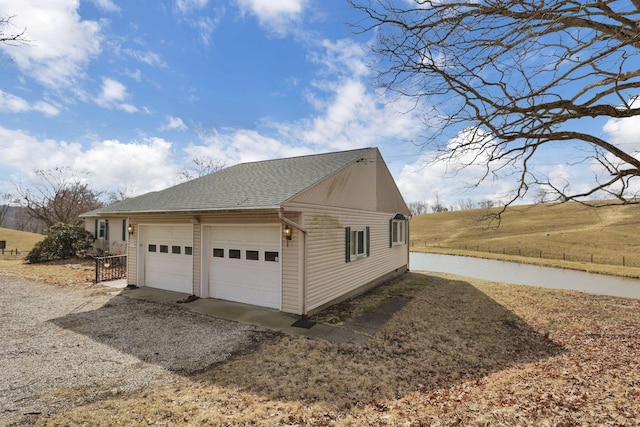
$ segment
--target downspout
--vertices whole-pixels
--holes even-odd
[[[278,212],[278,216],[280,221],[302,232],[303,238],[302,245],[303,245],[302,268],[302,281],[300,290],[302,299],[302,315],[305,319],[307,315],[306,310],[306,287],[307,273],[306,269],[307,247],[306,243],[307,231],[303,227],[296,223],[284,217],[282,208]]]

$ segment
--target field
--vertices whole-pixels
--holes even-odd
[[[594,208],[574,203],[508,207],[499,224],[487,215],[499,211],[495,209],[490,211],[478,209],[415,216],[411,221],[411,250],[462,254],[505,259],[635,277],[640,277],[640,240],[637,235],[640,230],[640,206],[631,205]]]
[[[30,251],[36,243],[44,239],[44,235],[20,231],[0,227],[0,241],[6,241],[6,247],[4,252],[4,256],[16,255],[16,249],[20,251],[24,254]]]

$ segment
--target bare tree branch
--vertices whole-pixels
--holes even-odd
[[[640,188],[640,161],[634,147],[630,150],[600,134],[594,135],[585,130],[585,124],[598,119],[622,119],[640,116],[640,2],[619,0],[492,0],[466,1],[416,0],[414,5],[386,0],[350,0],[353,7],[362,12],[364,19],[356,28],[361,32],[375,32],[377,39],[373,49],[377,56],[378,80],[383,88],[414,99],[431,115],[441,119],[441,128],[426,134],[424,143],[440,151],[439,160],[457,161],[463,167],[484,162],[487,168],[483,180],[509,168],[517,181],[510,204],[531,191],[555,192],[560,200],[576,200],[601,194],[612,196],[625,203],[637,203],[636,193]],[[570,141],[592,147],[599,154],[583,156],[595,170],[591,188],[572,193],[564,182],[553,182],[534,168],[542,147]],[[570,153],[567,161],[576,162]]]
[[[187,181],[210,174],[211,173],[224,169],[226,166],[225,162],[208,155],[202,155],[192,158],[189,166],[181,168],[178,172],[178,180],[181,182]]]
[[[23,37],[26,31],[26,27],[20,30],[12,31],[7,31],[4,29],[8,28],[10,29],[14,27],[11,23],[11,20],[16,16],[10,16],[6,18],[0,16],[0,43],[17,46],[30,43]]]

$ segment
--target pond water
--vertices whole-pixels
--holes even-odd
[[[415,271],[427,271],[453,274],[486,280],[517,284],[561,289],[576,290],[591,293],[640,299],[640,280],[577,271],[494,260],[460,256],[410,252],[410,270]]]

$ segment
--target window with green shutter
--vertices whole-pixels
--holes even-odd
[[[353,259],[359,257],[368,257],[370,254],[370,227],[357,228],[345,227],[345,245],[346,253],[345,251],[346,262],[349,262]]]

